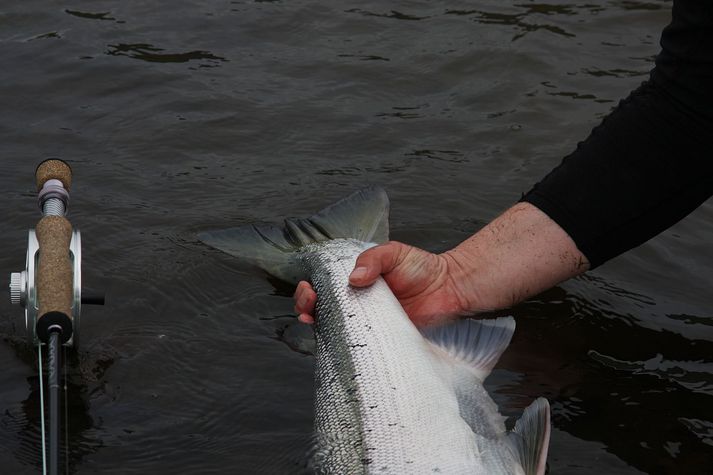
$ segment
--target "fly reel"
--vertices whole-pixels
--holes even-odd
[[[25,312],[25,324],[28,342],[34,346],[40,345],[40,340],[37,333],[38,310],[39,311],[38,295],[36,283],[40,249],[35,230],[31,229],[28,233],[28,239],[25,271],[11,273],[10,287],[11,304],[24,306]],[[77,346],[79,339],[80,318],[82,299],[81,272],[81,239],[79,230],[73,230],[69,246],[69,255],[72,271],[73,295],[71,309],[72,333],[64,345],[71,346]]]
[[[60,385],[63,354],[62,347],[76,347],[78,343],[79,320],[82,303],[104,304],[103,296],[82,298],[81,259],[81,241],[80,234],[65,217],[72,178],[72,171],[68,164],[60,160],[51,159],[43,162],[37,167],[35,174],[40,208],[43,215],[35,229],[29,229],[25,270],[11,274],[10,285],[11,303],[24,306],[26,333],[30,344],[37,347],[40,388],[40,408],[42,424],[42,451],[43,473],[58,475],[60,458]],[[43,387],[44,376],[42,368],[42,348],[46,348],[48,366],[47,370],[49,418],[49,451],[46,450]],[[67,395],[65,383],[65,413]]]

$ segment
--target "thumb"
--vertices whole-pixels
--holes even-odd
[[[406,246],[398,242],[392,241],[369,249],[360,254],[356,260],[355,267],[349,277],[349,283],[356,287],[365,287],[373,284],[380,275],[388,273],[396,267],[400,261],[401,249]]]

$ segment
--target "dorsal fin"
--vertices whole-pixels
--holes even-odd
[[[511,316],[484,320],[466,319],[442,326],[434,327],[428,327],[422,330],[422,334],[432,343],[444,351],[453,358],[467,365],[481,381],[487,377],[503,352],[509,344],[515,329],[515,319]]]
[[[512,432],[508,433],[508,439],[511,449],[518,459],[526,475],[544,475],[545,473],[550,433],[550,410],[548,401],[544,398],[538,398],[526,408],[523,414],[516,424]]]

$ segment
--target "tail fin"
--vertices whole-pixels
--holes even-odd
[[[296,282],[305,278],[296,257],[296,251],[306,244],[340,238],[352,238],[367,242],[381,243],[388,240],[388,221],[389,201],[384,189],[371,187],[356,192],[326,208],[309,218],[287,218],[282,227],[268,224],[242,226],[219,231],[202,232],[198,236],[202,242],[260,267],[276,277],[291,282]]]

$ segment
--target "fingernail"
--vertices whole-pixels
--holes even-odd
[[[361,280],[367,276],[367,268],[363,267],[358,267],[354,269],[350,275],[349,279],[352,280]]]
[[[309,300],[305,297],[301,297],[297,302],[297,308],[304,309],[307,304],[307,300]]]

